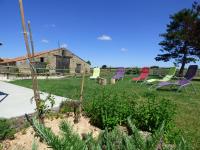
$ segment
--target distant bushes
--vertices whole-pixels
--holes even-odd
[[[126,70],[126,74],[128,75],[133,74],[139,74],[140,73],[140,69],[136,67],[135,68],[131,68]]]
[[[158,66],[151,66],[150,69],[158,69],[160,67]]]

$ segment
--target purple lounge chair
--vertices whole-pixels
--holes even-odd
[[[114,76],[111,78],[118,80],[119,80],[124,78],[125,70],[123,67],[119,67],[116,72]]]
[[[191,84],[196,94],[196,91],[193,85],[192,84],[191,80],[193,79],[196,74],[198,67],[197,65],[190,65],[184,77],[180,78],[181,79],[176,82],[160,82],[157,87],[156,89],[166,86],[177,86],[179,87],[177,91],[179,91],[186,86],[190,84]]]

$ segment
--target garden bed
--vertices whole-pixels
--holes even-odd
[[[14,139],[12,140],[6,140],[2,142],[3,150],[5,149],[6,150],[30,150],[35,140],[35,142],[38,146],[38,150],[45,150],[50,149],[44,142],[40,142],[39,138],[37,137],[35,137],[35,132],[32,127],[27,127],[29,128],[24,129],[19,132],[16,133]],[[98,128],[93,126],[89,123],[89,119],[85,117],[81,117],[79,123],[75,124],[73,123],[74,118],[72,114],[67,117],[63,115],[64,119],[58,118],[56,119],[55,117],[51,119],[45,119],[45,126],[51,128],[52,131],[57,135],[59,135],[59,125],[61,121],[62,120],[66,120],[72,126],[74,131],[80,135],[81,138],[83,134],[85,134],[92,133],[93,137],[98,137],[99,134],[101,130]]]

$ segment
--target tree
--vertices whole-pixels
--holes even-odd
[[[4,44],[0,43],[0,46]]]
[[[91,65],[91,62],[88,60],[86,63],[90,65]]]
[[[107,68],[107,65],[101,65],[103,66],[100,68],[105,69]]]
[[[192,11],[197,15],[198,19],[196,20],[195,21],[193,25],[192,32],[189,33],[192,34],[192,39],[189,40],[192,42],[193,46],[195,46],[197,49],[197,55],[200,55],[200,5],[196,2],[194,2],[192,7]]]
[[[158,44],[163,48],[161,48],[161,52],[165,54],[158,54],[156,58],[154,59],[157,61],[162,61],[166,62],[172,59],[175,59],[174,64],[177,65],[181,64],[181,69],[180,67],[179,75],[182,76],[186,64],[192,62],[197,62],[200,57],[200,7],[198,3],[196,2],[195,1],[191,9],[184,9],[170,16],[171,21],[170,22],[167,26],[166,33],[159,35],[165,39]]]

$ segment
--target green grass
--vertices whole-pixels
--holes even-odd
[[[175,120],[177,127],[183,131],[183,134],[186,140],[191,143],[195,150],[200,148],[200,94],[199,90],[195,95],[191,87],[189,87],[191,86],[187,87],[187,93],[184,91],[178,92],[165,89],[166,90],[158,90],[160,91],[153,90],[153,93],[154,92],[160,96],[169,98],[175,102],[177,106],[177,114]],[[53,94],[70,98],[74,99],[78,99],[79,98],[80,90],[81,78],[71,78],[67,79],[58,79],[52,80],[54,79],[44,80],[39,80],[39,87],[41,91],[48,92]],[[125,79],[118,82],[114,85],[106,85],[111,88],[114,86],[118,88],[120,93],[120,89],[126,89],[130,91],[133,91],[139,94],[143,94],[144,92],[149,90],[147,85],[141,85],[130,81],[130,77],[126,77]],[[90,91],[96,88],[103,88],[103,86],[99,85],[94,81],[96,80],[90,80],[86,77],[84,88],[84,94],[86,95],[90,93]],[[32,80],[19,80],[15,81],[12,81],[11,83],[19,85],[26,87],[31,88],[32,84]],[[197,90],[200,88],[200,82],[198,81],[193,81],[194,85]],[[106,77],[109,79],[110,75],[109,77]]]

